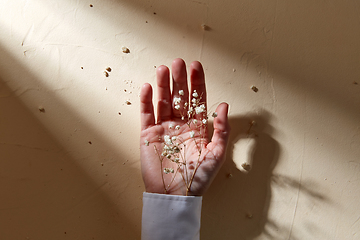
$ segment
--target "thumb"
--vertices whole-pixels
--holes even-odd
[[[229,107],[227,103],[222,103],[216,108],[217,117],[214,118],[214,132],[211,141],[208,145],[207,147],[214,155],[217,159],[222,160],[224,158],[230,132],[230,128],[228,120],[228,107]]]

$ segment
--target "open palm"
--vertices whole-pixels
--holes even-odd
[[[202,66],[199,62],[193,62],[190,67],[190,93],[188,89],[186,65],[182,59],[174,59],[172,66],[172,73],[173,89],[170,91],[170,70],[165,66],[158,67],[157,72],[158,99],[157,104],[157,120],[156,124],[152,96],[152,88],[150,84],[144,84],[141,90],[140,102],[141,120],[140,153],[143,180],[147,192],[180,195],[202,195],[210,185],[225,159],[225,154],[229,131],[227,115],[228,107],[226,103],[220,104],[216,110],[217,116],[214,120],[214,133],[210,143],[208,137],[206,111],[206,93],[204,73]],[[193,114],[189,115],[188,111],[192,105],[192,98],[194,91],[197,97],[196,105],[199,111],[193,110]]]

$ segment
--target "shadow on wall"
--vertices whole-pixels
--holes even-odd
[[[278,143],[272,136],[274,131],[268,122],[274,117],[264,110],[259,114],[249,114],[230,117],[231,132],[227,154],[227,160],[217,176],[214,182],[204,198],[202,220],[202,228],[201,236],[205,239],[228,239],[232,240],[243,239],[253,239],[261,234],[268,236],[271,240],[279,236],[287,236],[289,230],[287,226],[278,226],[275,222],[268,218],[268,212],[271,200],[271,186],[284,188],[285,191],[300,190],[311,198],[322,201],[326,200],[324,196],[310,189],[305,182],[300,183],[295,179],[285,176],[273,175],[273,171],[279,159],[280,147]],[[247,145],[248,152],[244,159],[238,159],[236,148],[241,141],[249,142],[249,140],[253,142]],[[291,239],[298,239],[292,233]],[[274,236],[273,232],[282,232],[278,233]],[[286,222],[291,222],[291,218]]]
[[[250,239],[258,235],[262,232],[267,221],[267,213],[271,196],[270,187],[270,180],[272,172],[279,158],[279,145],[271,136],[272,129],[268,124],[270,115],[267,111],[260,115],[249,115],[230,117],[231,134],[227,151],[227,159],[204,200],[202,224],[202,237],[205,239]],[[233,154],[237,142],[251,139],[255,141],[251,144],[248,160],[243,159],[238,165],[245,163],[248,165],[243,165],[248,171],[241,172],[234,162],[236,156]]]
[[[118,186],[108,179],[105,173],[108,169],[121,164],[122,159],[120,156],[115,163],[97,167],[94,171],[104,175],[104,180],[95,182],[89,174],[77,164],[80,159],[74,159],[60,143],[42,124],[35,115],[40,114],[44,117],[55,112],[37,109],[29,109],[23,104],[15,91],[6,86],[12,81],[16,81],[17,72],[23,72],[27,80],[37,82],[36,77],[32,75],[6,51],[0,47],[1,66],[0,67],[0,158],[1,162],[0,175],[0,230],[2,239],[62,239],[66,237],[73,239],[129,239],[140,238],[140,226],[135,226],[124,210],[127,206],[128,202],[122,193],[118,195],[119,202],[115,203],[108,197],[106,191],[119,191]],[[38,88],[39,93],[57,102],[57,106],[71,118],[76,118],[76,114],[72,113],[50,90]],[[103,144],[100,148],[107,148],[106,140],[101,139],[100,135],[83,122],[79,127],[83,133],[89,134]],[[120,179],[127,172],[136,171],[125,166],[118,173]],[[14,76],[11,80],[8,73],[15,69]],[[90,146],[84,141],[84,150]],[[75,126],[64,126],[70,128]]]

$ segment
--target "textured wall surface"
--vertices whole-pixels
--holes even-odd
[[[181,57],[189,64],[194,60],[200,60],[204,66],[207,81],[209,108],[212,112],[221,101],[230,103],[230,118],[232,129],[226,162],[203,201],[201,237],[206,240],[229,239],[360,239],[360,14],[360,2],[355,0],[340,1],[230,0],[221,1],[213,0],[0,0],[0,238],[8,240],[27,239],[140,239],[140,229],[143,185],[140,173],[139,154],[139,90],[144,82],[155,84],[155,68],[162,64],[170,65],[174,58]],[[245,162],[252,166],[248,173],[240,166]],[[106,78],[104,73],[109,66],[111,70]],[[128,48],[130,52],[124,54],[122,47]],[[254,92],[250,86],[256,86],[258,91]]]

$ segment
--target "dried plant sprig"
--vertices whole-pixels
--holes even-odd
[[[179,95],[173,98],[174,109],[178,110],[182,120],[187,120],[186,124],[189,129],[189,136],[185,138],[193,142],[198,152],[198,155],[194,165],[193,163],[188,166],[186,156],[186,144],[178,133],[182,126],[169,123],[169,135],[166,135],[160,140],[164,142],[161,150],[158,150],[155,145],[155,150],[160,162],[161,172],[162,179],[165,193],[168,192],[178,173],[180,174],[185,186],[186,196],[191,191],[191,187],[196,173],[201,163],[201,157],[202,149],[204,144],[203,139],[205,135],[208,121],[206,105],[202,100],[203,93],[198,93],[195,89],[191,94],[191,99],[189,103],[183,99],[184,94],[184,90],[179,90]],[[170,181],[167,185],[165,182],[165,175],[169,175],[173,175]],[[192,171],[188,168],[193,165]],[[165,167],[165,161],[167,162]]]

